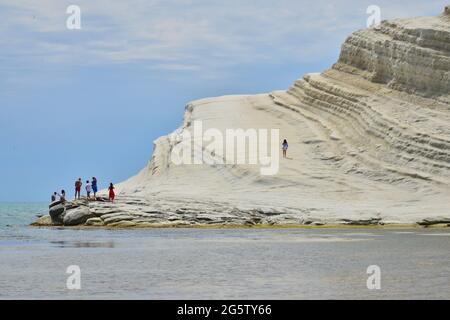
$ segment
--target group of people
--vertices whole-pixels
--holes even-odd
[[[92,181],[86,180],[85,188],[88,201],[91,199],[91,193],[93,193],[93,199],[96,200],[97,198],[98,186],[96,177],[92,177]],[[56,201],[58,196],[60,201],[64,203],[66,199],[66,195],[65,190],[62,190],[60,194],[56,192],[52,193],[51,200],[52,202]],[[75,183],[75,199],[81,199],[81,188],[83,184],[80,177]],[[109,201],[114,202],[115,197],[114,186],[111,182],[108,188],[109,194]]]
[[[53,192],[51,196],[51,202],[52,202],[56,201],[58,196],[59,196],[60,199],[59,199],[63,204],[65,201],[65,196],[66,198],[65,191],[66,190],[61,190],[61,193],[58,194],[57,192]]]
[[[97,181],[96,177],[92,177],[91,181],[87,180],[85,188],[87,196],[87,199],[91,199],[91,193],[93,193],[93,199],[96,200],[96,196],[98,191]],[[75,183],[75,199],[81,199],[81,188],[83,184],[80,177]],[[59,196],[61,202],[65,203],[66,195],[65,190],[62,190],[60,194],[54,192],[51,197],[52,202],[56,201],[57,197]],[[108,188],[109,194],[109,200],[114,202],[115,197],[114,186],[111,182]],[[288,143],[285,138],[282,143],[283,158],[287,158]]]
[[[93,192],[94,198],[95,200],[98,189],[97,184],[97,179],[94,177],[92,177],[92,181],[91,183],[88,179],[86,182],[86,186],[85,187],[88,200],[89,199],[92,192]],[[75,183],[75,199],[80,199],[81,197],[81,188],[83,183],[81,178],[79,178]]]

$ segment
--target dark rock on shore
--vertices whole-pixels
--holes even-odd
[[[52,202],[49,206],[49,216],[52,221],[48,221],[48,219],[38,219],[34,225],[40,225],[44,224],[69,226],[74,226],[83,225],[90,219],[98,216],[96,213],[91,211],[89,205],[91,201],[83,198],[78,200],[71,201],[67,201],[63,203],[59,201]],[[99,198],[95,199],[102,203],[105,202],[105,198]]]
[[[424,219],[421,221],[417,222],[417,224],[422,226],[426,227],[434,225],[438,225],[443,224],[441,225],[446,225],[450,224],[450,219],[448,218],[437,218],[435,219]]]
[[[51,218],[52,223],[56,225],[62,225],[63,223],[63,219],[66,212],[66,208],[64,204],[63,205],[60,201],[56,201],[56,202],[51,203],[49,207],[49,214]]]
[[[87,220],[96,216],[95,214],[91,213],[88,207],[83,205],[68,211],[64,216],[63,219],[63,225],[68,226],[72,226],[81,225],[85,224]]]

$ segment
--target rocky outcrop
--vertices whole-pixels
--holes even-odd
[[[43,215],[45,216],[37,217],[39,218],[32,223],[30,224],[33,226],[38,226],[36,227],[43,226],[54,226],[55,224],[53,223],[51,218],[50,215]]]
[[[89,219],[97,217],[96,213],[91,210],[89,204],[91,203],[86,199],[80,199],[82,200],[66,201],[67,202],[55,201],[49,205],[49,215],[52,220],[44,219],[39,219],[33,225],[52,225],[73,226],[84,225]],[[98,198],[100,203],[106,200],[104,199]]]
[[[57,206],[49,211],[54,223],[68,225],[110,226],[133,227],[139,226],[260,225],[314,225],[331,224],[372,225],[406,223],[435,224],[449,221],[450,177],[450,17],[448,6],[440,16],[386,21],[377,27],[355,32],[344,42],[339,59],[330,69],[318,74],[309,74],[296,81],[288,90],[250,96],[229,96],[199,100],[187,104],[183,125],[173,133],[156,141],[151,161],[139,174],[116,186],[117,202],[113,203],[98,201],[64,209]],[[260,128],[280,130],[280,139],[286,138],[289,142],[288,158],[280,160],[278,173],[271,176],[261,175],[260,166],[247,164],[240,165],[212,162],[200,164],[175,164],[171,159],[172,151],[179,146],[178,138],[188,133],[194,135],[194,122],[202,120],[203,131],[211,128],[224,134],[227,128]],[[197,139],[191,145],[192,152],[210,160],[220,158],[217,154],[204,152],[208,147]],[[250,145],[245,155],[248,160]]]
[[[186,202],[173,199],[169,202],[165,198],[162,202],[156,198],[148,199],[125,197],[113,203],[106,201],[88,201],[84,199],[66,203],[60,211],[62,215],[57,217],[53,215],[51,220],[40,218],[32,225],[41,226],[57,225],[66,226],[93,226],[116,227],[162,227],[215,226],[253,226],[262,224],[267,225],[303,224],[308,225],[322,225],[321,221],[310,220],[301,209],[293,210],[277,211],[273,208],[265,207],[254,209],[234,207],[227,203],[220,204],[216,202],[208,206],[208,203],[200,203],[193,201]]]

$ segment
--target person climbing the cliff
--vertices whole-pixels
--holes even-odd
[[[80,177],[75,183],[75,199],[77,199],[77,195],[79,200],[81,196],[81,190],[82,182]]]
[[[92,177],[92,189],[94,196],[94,200],[96,200],[96,194],[98,190],[97,184],[97,180],[96,177]]]
[[[52,202],[56,201],[57,193],[58,192],[53,192],[51,196],[51,202]]]
[[[86,190],[87,198],[90,199],[90,195],[92,190],[92,186],[89,180],[88,181],[87,179],[85,188]]]
[[[288,143],[286,139],[285,138],[282,144],[283,156],[283,158],[287,158]]]
[[[115,196],[114,187],[113,183],[110,183],[110,185],[108,189],[109,191],[109,200],[112,202],[114,202]]]

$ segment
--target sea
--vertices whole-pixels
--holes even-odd
[[[47,214],[47,203],[1,203],[0,208],[0,299],[251,299],[450,299],[450,232],[446,229],[425,229],[421,228],[399,229],[352,228],[290,229],[162,229],[116,230],[30,227],[30,223],[40,214]]]

